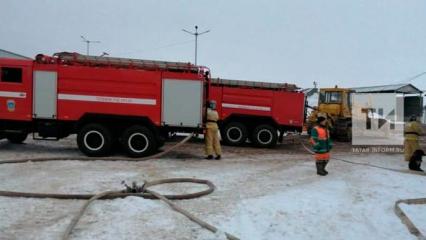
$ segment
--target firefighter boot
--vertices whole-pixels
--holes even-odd
[[[213,155],[207,155],[209,156],[205,157],[205,159],[210,160],[211,160],[213,159]]]
[[[215,158],[215,160],[220,160],[221,159],[221,155],[217,155]]]
[[[326,174],[324,171],[322,163],[324,161],[316,161],[317,175],[323,176],[327,175]]]
[[[323,170],[326,174],[327,176],[328,172],[326,169],[325,169],[329,161],[327,160],[323,161],[322,162],[323,166]]]
[[[320,165],[319,161],[314,162],[316,163],[317,174],[320,175],[320,166],[318,165]]]
[[[328,174],[329,173],[325,170],[326,164],[327,166],[328,161],[320,161],[320,167],[322,174],[322,176],[324,176]]]

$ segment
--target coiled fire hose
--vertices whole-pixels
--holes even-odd
[[[410,233],[416,236],[420,240],[426,240],[426,238],[421,232],[408,217],[400,207],[399,205],[402,203],[410,205],[416,204],[417,205],[422,204],[426,204],[426,198],[418,198],[416,199],[401,199],[395,202],[394,206],[394,210],[395,214],[399,217],[402,223],[406,226]],[[409,171],[401,170],[397,169],[389,168],[366,163],[355,162],[340,158],[332,157],[331,159],[337,160],[343,162],[355,165],[360,165],[368,167],[376,168],[400,173],[409,174],[415,175],[426,176],[425,172]],[[300,143],[306,151],[312,154],[316,154],[312,150],[307,147],[303,141],[299,138]]]
[[[107,191],[96,194],[72,194],[42,193],[19,192],[11,191],[0,191],[0,196],[9,197],[42,198],[69,199],[76,199],[87,200],[78,213],[71,221],[61,238],[63,240],[67,240],[80,219],[90,204],[96,200],[101,199],[107,199],[124,198],[130,196],[142,197],[148,199],[158,199],[162,201],[174,210],[182,214],[192,221],[213,233],[219,232],[219,229],[178,206],[170,200],[182,200],[198,198],[212,193],[215,189],[214,184],[207,180],[191,178],[171,178],[169,179],[163,179],[152,181],[145,181],[143,185],[139,187],[135,182],[131,187],[126,185],[126,189],[121,191]],[[191,134],[175,145],[162,152],[148,157],[131,159],[127,158],[108,157],[106,158],[91,158],[85,157],[33,158],[4,160],[0,161],[0,164],[34,162],[40,162],[64,160],[93,160],[116,161],[143,161],[160,157],[181,146],[192,138],[195,134]],[[205,185],[209,188],[205,190],[193,193],[174,195],[163,195],[147,188],[157,185],[171,183],[192,183]],[[230,240],[240,240],[231,234],[224,232],[225,236]]]

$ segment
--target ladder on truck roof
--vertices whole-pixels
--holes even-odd
[[[281,83],[259,82],[255,81],[237,80],[224,79],[216,78],[212,78],[211,80],[211,84],[215,85],[233,87],[243,87],[247,88],[266,89],[275,90],[292,91],[296,91],[299,89],[295,84]]]
[[[125,58],[109,57],[94,56],[84,55],[77,53],[63,52],[56,53],[51,57],[40,54],[36,56],[36,61],[40,63],[58,63],[72,65],[102,66],[109,67],[132,68],[151,70],[161,70],[179,72],[192,72],[197,73],[209,70],[205,67],[199,66],[189,63],[164,61],[146,60]]]

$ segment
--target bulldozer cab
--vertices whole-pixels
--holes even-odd
[[[320,113],[324,113],[330,116],[342,118],[351,118],[351,89],[341,88],[336,87],[334,88],[324,88],[320,89],[319,95],[318,110]]]
[[[307,125],[308,133],[311,128],[315,126],[317,118],[321,116],[327,118],[327,126],[331,131],[331,136],[336,139],[340,139],[344,141],[349,141],[351,138],[351,126],[352,128],[351,118],[352,90],[345,88],[338,88],[337,86],[333,88],[324,88],[320,89],[319,93],[318,106],[314,107],[312,112],[307,121]]]

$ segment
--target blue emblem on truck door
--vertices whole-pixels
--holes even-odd
[[[7,100],[7,108],[9,112],[14,112],[15,110],[16,104],[14,100]]]

